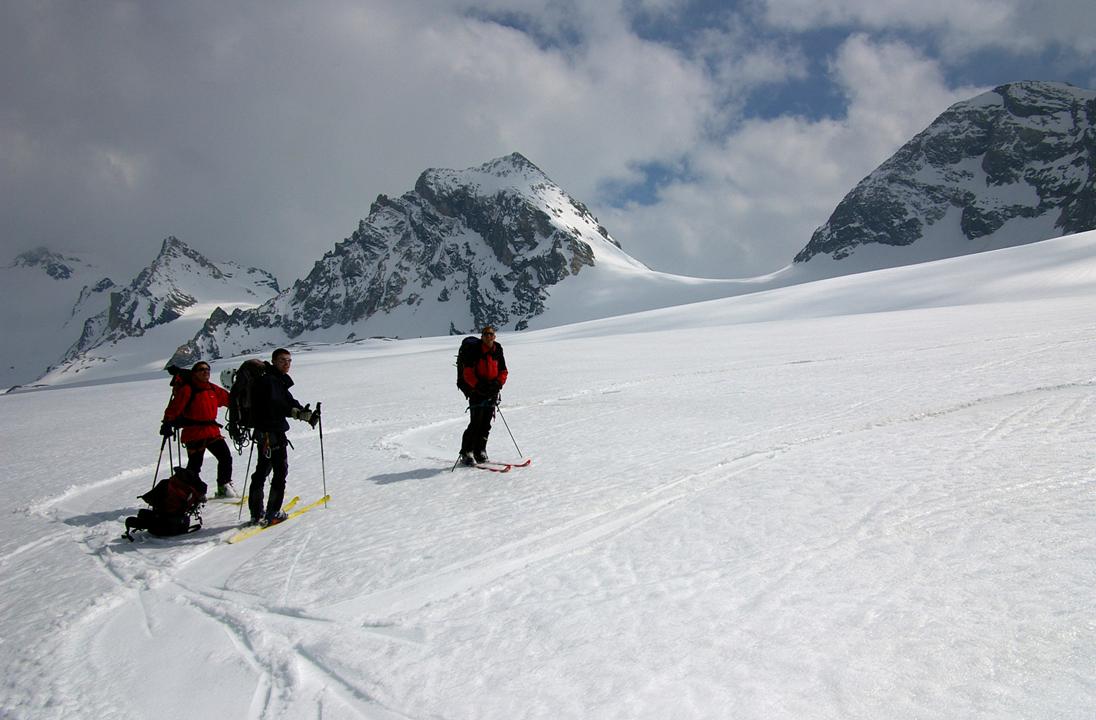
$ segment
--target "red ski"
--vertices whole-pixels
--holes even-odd
[[[528,467],[532,463],[531,459],[526,459],[521,462],[508,462],[486,461],[478,463],[472,466],[478,469],[486,470],[494,472],[508,472],[513,468]]]

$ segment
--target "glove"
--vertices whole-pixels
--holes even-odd
[[[290,413],[290,417],[305,422],[312,423],[313,412],[310,409],[309,405],[307,405],[303,408],[293,408]]]
[[[170,421],[163,421],[159,432],[160,436],[169,437],[173,436],[174,432],[174,427]]]
[[[494,380],[482,382],[481,385],[481,390],[484,395],[489,396],[496,396],[501,390],[501,384]]]

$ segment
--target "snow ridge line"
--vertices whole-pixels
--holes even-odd
[[[260,718],[268,716],[272,711],[271,705],[276,697],[288,695],[290,690],[277,681],[277,676],[292,677],[284,661],[280,663],[275,657],[264,657],[258,646],[253,640],[247,619],[243,616],[249,609],[242,609],[239,616],[234,616],[226,605],[214,604],[211,599],[193,591],[182,593],[182,601],[220,626],[231,641],[242,659],[253,669],[258,677],[253,693],[248,715],[252,718]]]
[[[315,622],[309,618],[282,613],[255,603],[249,604],[230,601],[174,583],[184,602],[223,628],[242,658],[258,676],[249,714],[253,718],[285,715],[298,702],[321,702],[323,691],[330,691],[351,710],[363,717],[408,720],[408,716],[395,711],[330,667],[307,649],[289,633],[277,629],[264,620],[284,621],[290,625],[300,621]],[[307,681],[300,672],[294,672],[295,667],[311,670],[314,677]],[[322,711],[322,703],[316,709]]]
[[[1013,399],[1050,392],[1075,389],[1096,387],[1096,379],[1085,381],[1081,381],[1042,386],[993,395],[989,395],[958,403],[935,410],[929,410],[898,418],[885,419],[869,423],[859,428],[861,431],[907,423],[913,423],[945,416],[980,406]]]
[[[633,527],[683,496],[684,492],[669,498],[641,501],[579,519],[536,537],[527,539],[444,568],[430,575],[367,596],[366,610],[372,605],[377,611],[389,595],[393,596],[387,609],[391,612],[407,611],[456,594],[510,573],[528,564],[567,552],[600,539],[615,531]],[[1096,381],[1090,380],[1036,387],[1014,392],[986,396],[939,409],[916,413],[903,417],[884,419],[854,428],[827,431],[764,449],[751,450],[737,457],[717,463],[715,467],[685,476],[648,492],[648,497],[664,493],[681,484],[750,458],[763,458],[747,467],[736,469],[731,476],[740,474],[795,448],[848,434],[941,417],[985,404],[1042,393],[1096,386]],[[576,533],[567,541],[541,551],[533,552],[501,563],[476,577],[467,577],[469,571],[484,561],[543,540],[565,534],[593,519],[627,512],[623,517],[599,523],[589,530]],[[418,593],[424,596],[419,599],[405,592],[436,582],[440,578],[448,579],[435,585],[436,593]],[[712,483],[728,479],[728,475],[722,475]],[[465,583],[457,576],[464,574]],[[629,513],[628,508],[638,508]],[[352,604],[356,600],[343,601]]]
[[[69,486],[65,491],[58,495],[41,499],[22,509],[24,512],[33,513],[49,518],[49,512],[51,508],[65,501],[91,491],[129,480],[140,474],[149,473],[155,470],[155,466],[151,464],[143,467],[126,470],[104,479],[90,483]]]
[[[298,643],[295,647],[299,660],[302,661],[316,673],[321,675],[320,684],[326,690],[330,691],[345,704],[366,718],[381,720],[413,720],[412,716],[401,713],[385,705],[367,692],[359,688]],[[324,681],[333,679],[334,683]]]
[[[333,621],[349,616],[359,625],[377,624],[376,617],[398,615],[470,591],[536,563],[580,549],[604,538],[635,527],[688,494],[691,490],[672,491],[705,475],[719,471],[719,476],[708,483],[720,482],[750,470],[772,459],[772,453],[761,453],[766,457],[757,458],[758,453],[749,453],[741,458],[726,460],[697,473],[691,473],[649,491],[641,498],[620,506],[586,515],[534,536],[521,539],[485,553],[453,563],[430,573],[366,595],[341,601],[316,614]],[[728,473],[727,465],[744,464]]]
[[[5,564],[14,560],[25,553],[34,551],[57,543],[72,538],[75,531],[70,530],[61,532],[26,543],[16,548],[0,557],[0,564]]]

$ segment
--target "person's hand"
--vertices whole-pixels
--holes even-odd
[[[301,420],[307,422],[311,417],[311,412],[308,405],[307,405],[302,408],[295,407],[290,410],[290,417],[294,419]]]
[[[174,428],[170,421],[163,421],[160,428],[159,434],[164,437],[169,437],[173,436],[174,432]]]

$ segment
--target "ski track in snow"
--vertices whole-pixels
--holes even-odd
[[[1076,382],[984,397],[901,416],[882,416],[866,424],[858,421],[866,408],[883,406],[907,388],[897,388],[889,395],[729,440],[692,449],[681,458],[701,458],[743,446],[763,436],[794,436],[797,428],[831,426],[830,430],[771,445],[745,448],[741,454],[707,462],[708,468],[679,475],[616,507],[583,515],[546,533],[530,536],[377,593],[348,600],[320,611],[315,618],[283,613],[246,595],[188,587],[171,579],[176,572],[217,548],[220,542],[207,540],[153,556],[137,551],[129,559],[104,547],[93,549],[90,538],[78,539],[116,586],[116,594],[101,599],[73,624],[61,652],[75,666],[87,634],[97,633],[97,619],[130,602],[137,605],[144,620],[144,633],[151,637],[156,622],[143,598],[148,593],[177,594],[176,600],[196,609],[230,637],[240,656],[258,677],[248,718],[285,717],[304,696],[320,710],[335,700],[361,718],[410,718],[384,706],[357,682],[350,681],[284,630],[285,623],[348,622],[366,634],[377,634],[377,617],[399,618],[409,612],[463,594],[480,591],[508,574],[628,532],[673,504],[712,485],[731,481],[786,452],[849,433],[862,433],[899,424],[924,422],[987,405],[1032,397],[1041,398],[1033,405],[1024,405],[1004,415],[971,444],[966,462],[976,461],[979,454],[992,454],[993,443],[1029,425],[1034,418],[1049,414],[1059,423],[1067,423],[1069,414],[1084,417],[1092,401],[1085,397],[1071,399],[1066,418],[1052,413],[1055,403],[1043,396],[1086,390],[1093,382]],[[858,549],[873,534],[898,532],[901,528],[922,525],[940,514],[955,514],[975,505],[997,502],[1014,491],[1042,485],[1048,489],[1066,484],[1060,481],[1034,481],[984,490],[959,505],[947,498],[935,503],[886,507],[886,498],[856,523],[840,531],[825,545],[789,548],[790,562],[737,610],[747,614],[776,598],[792,578],[819,571]],[[376,444],[402,457],[413,459],[424,438],[463,423],[451,420],[420,425],[382,438]],[[62,495],[36,504],[29,510],[46,516],[47,510],[147,471],[139,467],[98,482],[68,488]],[[294,574],[314,532],[310,529],[288,563],[280,602],[285,604]],[[71,531],[23,546],[3,559],[8,560],[48,544],[77,538],[77,531]],[[614,387],[544,402],[551,405],[621,391]],[[402,630],[379,634],[386,641],[408,632],[405,625]],[[894,524],[880,528],[880,521],[895,516]],[[608,410],[592,416],[600,419],[619,411]],[[524,407],[506,408],[517,417]]]
[[[612,510],[594,512],[538,536],[531,536],[375,594],[350,600],[332,608],[336,617],[353,617],[356,624],[365,625],[382,616],[398,615],[460,594],[478,591],[506,575],[558,555],[573,552],[615,534],[627,532],[666,507],[691,494],[702,492],[712,484],[731,481],[788,451],[847,434],[867,432],[895,425],[928,421],[981,406],[1031,396],[1092,387],[1092,381],[1071,383],[989,396],[898,417],[882,417],[865,425],[855,424],[771,446],[751,449],[739,456],[719,460],[706,469],[677,477]],[[885,397],[850,404],[848,408],[765,430],[765,434],[791,434],[796,427],[827,425],[848,417],[861,415],[867,407],[886,406],[890,399],[909,390],[901,386]],[[406,457],[414,456],[404,448],[423,444],[416,439],[460,422],[446,421],[409,429],[381,440],[380,445]],[[684,456],[707,456],[760,436],[760,432],[688,451]],[[819,550],[830,553],[840,544],[867,540],[863,532],[849,529],[841,539]],[[564,402],[591,395],[620,392],[619,386],[558,398],[545,404]],[[987,502],[1005,492],[1030,487],[1034,483],[1024,483],[969,501],[966,506]],[[1000,421],[997,429],[1015,424],[1018,418],[1038,412],[1026,406]],[[936,508],[919,517],[902,520],[908,524],[943,510]],[[808,563],[804,560],[787,571],[789,575]],[[949,512],[964,508],[949,502]],[[988,364],[973,368],[972,372],[984,370]],[[984,437],[976,445],[982,448],[988,438]],[[516,413],[523,408],[509,408]]]
[[[37,535],[0,555],[0,572],[13,573],[71,548],[99,575],[102,590],[85,607],[60,611],[40,646],[8,654],[1,710],[14,716],[115,717],[110,685],[96,688],[96,673],[110,673],[104,649],[119,626],[134,627],[133,643],[160,641],[183,616],[190,638],[174,638],[170,647],[192,653],[189,664],[230,668],[241,716],[252,720],[301,716],[367,718],[448,717],[446,682],[461,690],[461,674],[439,680],[420,696],[412,691],[438,650],[455,663],[479,663],[485,678],[503,675],[519,655],[477,655],[474,644],[451,641],[494,610],[507,615],[612,606],[644,594],[691,599],[729,574],[742,591],[727,612],[738,618],[779,618],[808,586],[829,594],[835,579],[888,547],[901,559],[906,539],[955,535],[959,554],[971,546],[979,522],[988,522],[1013,505],[1048,498],[1092,496],[1096,466],[1083,477],[1035,468],[1021,477],[994,476],[996,459],[1037,434],[1083,436],[1096,413],[1095,380],[1063,369],[1049,383],[1036,373],[987,392],[972,392],[986,377],[999,379],[1094,346],[1081,330],[1075,339],[1060,334],[994,335],[989,342],[1027,349],[948,369],[950,382],[964,397],[920,396],[925,377],[894,375],[862,397],[821,401],[722,438],[715,432],[669,453],[663,448],[637,447],[633,455],[600,465],[604,482],[571,488],[556,475],[582,470],[582,462],[539,456],[536,447],[571,448],[566,438],[589,428],[643,430],[633,421],[634,401],[647,399],[675,414],[679,393],[698,405],[706,399],[687,390],[766,370],[765,361],[720,364],[687,372],[664,372],[552,394],[501,408],[513,426],[538,429],[531,466],[504,475],[450,469],[445,453],[467,421],[461,416],[440,421],[429,411],[368,421],[335,422],[324,435],[364,447],[399,484],[358,483],[344,470],[332,506],[344,513],[344,496],[406,492],[417,483],[439,486],[421,495],[424,517],[469,491],[486,500],[516,495],[497,542],[468,545],[417,571],[409,560],[404,573],[364,590],[336,587],[331,600],[299,604],[297,588],[318,576],[311,565],[329,541],[324,522],[313,513],[234,547],[226,544],[239,508],[209,504],[203,533],[169,540],[118,541],[126,511],[104,511],[145,481],[155,466],[143,464],[53,493],[15,512],[46,522]],[[825,525],[774,538],[772,547],[742,549],[757,565],[701,557],[688,569],[651,578],[642,566],[610,565],[621,576],[551,592],[520,594],[519,577],[548,585],[549,567],[565,575],[586,570],[575,558],[609,556],[634,540],[642,545],[673,510],[700,518],[710,495],[737,504],[783,499],[818,488],[766,486],[782,467],[813,456],[839,461],[842,447],[868,447],[895,439],[922,438],[940,452],[939,485],[925,485],[923,478],[885,476],[871,495],[857,495]],[[832,668],[818,675],[824,717],[869,717],[848,678]],[[911,588],[872,585],[863,597],[845,597],[842,607],[868,628]],[[858,356],[824,353],[816,358],[776,358],[780,366],[801,370],[878,364],[873,348]],[[291,484],[314,474],[315,441],[305,435],[291,459]],[[525,502],[535,511],[539,493],[569,499],[572,505],[545,519],[522,517]],[[719,694],[694,687],[678,709],[687,717]],[[963,353],[973,343],[962,341],[918,346],[920,353]],[[491,437],[500,457],[516,452],[500,419]],[[517,643],[528,642],[529,628],[492,629]],[[931,544],[938,565],[952,561],[948,544]],[[361,658],[347,658],[337,652],[349,644],[361,648]],[[794,706],[773,700],[768,707],[774,717]],[[18,697],[40,678],[43,686],[33,697]],[[624,704],[603,716],[626,717],[631,706]],[[514,597],[489,605],[499,587]],[[902,443],[889,449],[894,455],[919,449]],[[834,472],[833,493],[849,492]],[[546,656],[538,667],[550,674],[554,660]],[[452,716],[476,716],[466,705]],[[466,687],[472,697],[483,698],[482,688]],[[977,471],[981,482],[959,484]],[[648,687],[656,693],[660,678],[651,676]],[[455,644],[437,647],[442,636]],[[504,716],[497,707],[484,716]]]

